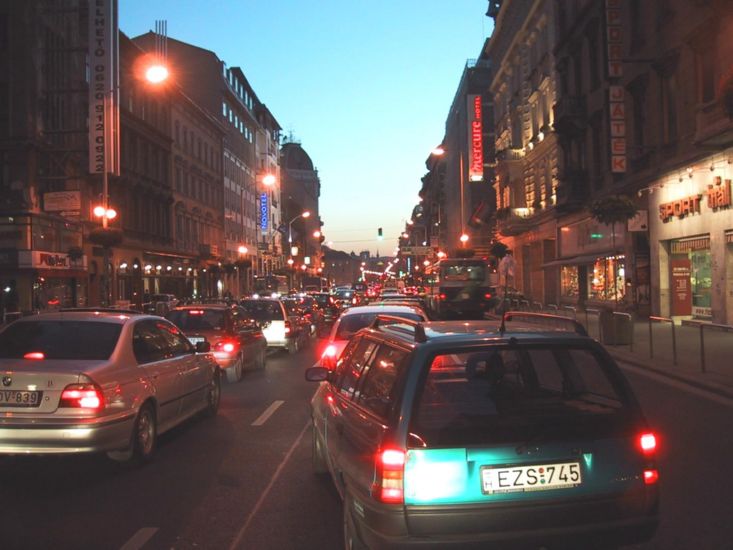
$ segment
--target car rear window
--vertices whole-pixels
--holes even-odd
[[[67,320],[45,321],[20,321],[9,325],[0,335],[0,358],[23,358],[27,353],[42,352],[45,359],[94,360],[107,360],[112,353],[118,341],[122,324],[93,321],[71,321]]]
[[[612,373],[612,367],[590,349],[567,347],[513,347],[437,355],[433,360],[415,406],[410,430],[432,446],[483,444],[495,442],[522,441],[565,436],[587,437],[613,433],[624,425],[630,411],[629,400],[624,387]]]
[[[284,320],[283,310],[279,302],[259,300],[245,300],[241,302],[241,306],[247,311],[249,315],[258,321],[275,320]]]
[[[375,313],[356,313],[343,316],[340,320],[338,328],[336,333],[335,338],[341,340],[348,339],[361,329],[370,325],[377,315],[376,311]],[[384,315],[388,315],[407,319],[415,321],[425,321],[423,317],[415,313],[384,311],[378,313]]]
[[[185,332],[201,330],[224,330],[224,310],[218,309],[197,309],[195,310],[174,310],[165,315],[165,318],[173,323]]]

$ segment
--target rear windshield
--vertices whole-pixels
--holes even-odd
[[[313,297],[318,304],[323,307],[323,306],[327,306],[331,304],[331,296],[327,294],[322,294],[324,295],[313,295]]]
[[[71,321],[67,320],[45,321],[20,321],[9,325],[0,335],[0,358],[23,358],[27,353],[40,352],[47,359],[94,360],[107,360],[112,353],[117,343],[122,328],[122,324],[92,321]]]
[[[201,309],[199,310],[174,310],[165,315],[165,318],[173,323],[185,332],[201,330],[224,330],[224,310],[216,309]]]
[[[340,320],[336,335],[336,339],[348,339],[361,329],[369,326],[376,317],[377,313],[363,313],[361,314],[354,314],[343,316]],[[378,314],[389,315],[415,321],[424,321],[425,319],[416,313],[383,311]]]
[[[601,437],[605,433],[610,435],[624,425],[630,411],[629,399],[614,367],[604,363],[604,359],[586,348],[559,347],[497,348],[489,350],[439,355],[434,358],[414,410],[410,431],[418,435],[429,446],[458,446],[516,441],[521,442],[546,440],[555,437]]]
[[[240,305],[247,311],[250,316],[258,321],[269,320],[284,320],[282,308],[279,302],[266,301],[262,300],[243,300]]]

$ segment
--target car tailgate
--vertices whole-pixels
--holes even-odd
[[[52,413],[57,409],[62,390],[69,384],[76,384],[80,382],[81,376],[78,367],[78,361],[58,361],[50,362],[27,360],[5,360],[0,363],[1,378],[0,395],[0,416],[15,415],[26,413]]]

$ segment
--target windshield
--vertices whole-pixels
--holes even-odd
[[[441,266],[442,275],[444,280],[449,281],[472,281],[483,282],[486,276],[486,266],[477,264],[472,265],[460,264],[456,264],[452,265]]]
[[[438,355],[433,360],[416,407],[411,429],[430,445],[465,445],[530,439],[560,432],[579,436],[611,430],[618,425],[628,408],[628,399],[623,388],[608,372],[601,359],[589,349],[558,347],[504,348]]]
[[[199,309],[194,310],[175,310],[168,313],[165,317],[176,325],[185,332],[189,331],[206,330],[223,330],[225,321],[224,310],[218,309]]]
[[[423,317],[415,313],[386,311],[377,313],[366,313],[346,315],[341,318],[339,324],[335,337],[337,339],[348,339],[358,331],[370,325],[378,314],[389,315],[415,321],[425,321]]]
[[[45,359],[94,360],[104,360],[109,358],[115,348],[122,328],[122,324],[93,321],[86,321],[51,320],[47,321],[26,321],[10,324],[0,335],[0,358],[23,358],[26,353],[42,352]]]

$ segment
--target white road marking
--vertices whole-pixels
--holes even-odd
[[[140,550],[157,532],[159,528],[148,527],[142,528],[130,539],[122,546],[120,550]]]
[[[283,400],[276,400],[250,425],[255,426],[260,426],[264,424],[274,413],[284,402]]]
[[[620,360],[618,362],[623,369],[638,375],[657,381],[685,392],[697,395],[709,400],[725,406],[733,408],[733,399],[690,385],[684,382],[655,373],[648,370],[630,365]]]
[[[279,477],[286,464],[302,440],[306,431],[310,425],[310,419],[304,427],[288,451],[273,475],[271,479],[252,510],[246,519],[242,527],[234,540],[230,546],[230,550],[235,550],[241,542],[250,524],[266,499],[275,483]]]

